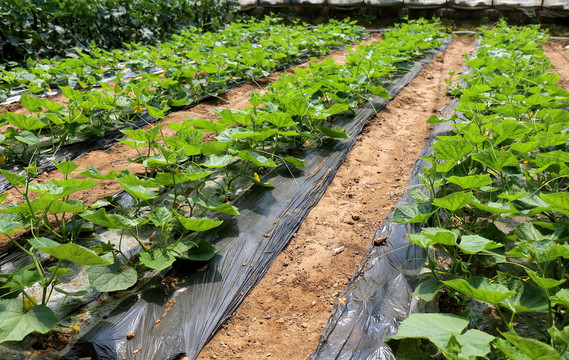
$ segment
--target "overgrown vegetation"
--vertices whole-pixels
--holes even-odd
[[[233,18],[237,5],[231,1],[209,0],[196,1],[190,0],[172,0],[162,1],[148,0],[136,1],[114,0],[3,0],[0,4],[0,13],[2,17],[0,24],[0,62],[11,61],[21,62],[22,60],[74,55],[75,51],[88,51],[98,48],[110,50],[123,47],[123,43],[140,42],[149,45],[155,44],[187,28],[195,27],[204,30],[217,30]]]

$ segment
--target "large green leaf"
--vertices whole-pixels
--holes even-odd
[[[107,265],[112,263],[99,256],[91,250],[75,243],[59,244],[55,245],[51,244],[48,246],[40,246],[38,242],[42,239],[40,237],[37,242],[32,243],[35,248],[41,251],[51,255],[60,260],[68,260],[81,265]]]
[[[565,282],[566,281],[565,279],[559,280],[554,279],[550,278],[542,277],[536,272],[526,268],[525,270],[528,275],[540,288],[547,289],[553,288],[559,286]]]
[[[208,168],[222,168],[227,166],[234,159],[234,155],[210,155],[202,165]]]
[[[194,241],[181,241],[173,248],[172,253],[176,258],[194,261],[207,261],[214,257],[217,251],[213,246],[206,241],[202,239],[198,239]]]
[[[102,265],[93,266],[88,268],[87,272],[90,284],[96,291],[105,292],[124,290],[135,284],[137,280],[137,273],[135,269],[129,266],[122,266],[117,261],[111,265],[106,266]]]
[[[135,218],[118,214],[107,214],[105,208],[101,208],[96,211],[88,211],[79,215],[87,221],[90,221],[97,225],[104,226],[110,229],[131,229],[141,225],[147,222],[148,220],[141,217]]]
[[[516,292],[515,294],[501,302],[502,305],[517,313],[522,312],[527,312],[548,313],[548,301],[543,289],[540,288],[526,281],[524,281],[518,277],[503,273],[498,271],[498,276],[496,281],[504,285],[509,289]]]
[[[322,126],[318,128],[323,134],[331,138],[335,138],[340,139],[344,138],[345,139],[349,138],[349,136],[344,129],[336,129],[330,128],[326,126]]]
[[[7,341],[20,341],[28,334],[34,332],[45,333],[51,330],[57,325],[58,321],[57,317],[53,311],[45,305],[39,305],[33,306],[29,311],[24,312],[21,300],[15,299],[0,299],[0,316],[2,319],[2,326],[0,326],[0,343]]]
[[[418,223],[425,222],[428,217],[436,211],[432,207],[430,203],[414,203],[408,205],[398,206],[396,207],[393,218],[393,221],[397,222],[410,223]]]
[[[397,334],[390,339],[421,338],[428,339],[444,352],[449,353],[456,353],[458,359],[473,359],[484,356],[490,352],[490,343],[495,337],[477,330],[469,330],[463,334],[462,333],[469,324],[469,320],[455,315],[447,314],[413,314],[403,321],[399,327]]]
[[[489,174],[485,174],[481,175],[461,176],[451,176],[447,178],[448,181],[461,187],[464,189],[473,189],[478,188],[492,184],[492,181]]]
[[[223,221],[218,219],[214,219],[205,217],[189,217],[187,218],[183,216],[176,213],[176,217],[180,223],[186,230],[199,232],[200,231],[206,231],[217,227],[223,223]]]
[[[205,209],[214,211],[225,214],[234,215],[239,215],[238,209],[230,204],[218,202],[210,200],[209,205],[202,199],[197,198],[193,199],[194,203]]]
[[[472,145],[461,136],[441,136],[437,142],[436,140],[434,147],[435,153],[439,159],[448,160],[452,160],[456,161],[460,160],[475,150],[475,147]]]
[[[169,250],[165,249],[156,249],[151,254],[147,252],[140,252],[140,261],[149,268],[154,269],[160,271],[172,265],[175,261],[175,257],[171,254]]]
[[[528,338],[520,336],[513,332],[508,332],[506,333],[502,333],[503,336],[520,351],[524,354],[529,356],[532,360],[562,360],[562,358],[556,350],[551,346],[536,339]]]
[[[565,215],[569,216],[569,193],[565,192],[558,192],[560,193],[545,194],[541,194],[540,197],[546,202],[552,206],[554,210],[561,212]]]
[[[488,152],[480,152],[472,155],[472,159],[486,166],[495,170],[500,171],[505,167],[510,166],[519,166],[519,161],[511,152],[493,151]]]
[[[276,167],[276,166],[272,159],[266,158],[265,156],[261,155],[254,151],[250,151],[242,150],[238,152],[235,155],[243,160],[249,161],[255,165],[259,167]]]
[[[466,279],[459,279],[444,281],[442,281],[444,284],[472,298],[487,302],[496,305],[515,294],[515,291],[511,291],[503,285],[490,282],[487,278],[475,276],[473,276]]]
[[[563,306],[568,309],[569,309],[569,289],[562,289],[557,292],[554,296],[551,296],[551,300],[555,303]]]
[[[430,277],[420,283],[412,294],[425,301],[428,302],[432,301],[438,292],[442,285],[436,278]]]
[[[478,235],[462,235],[458,246],[464,253],[469,254],[473,254],[478,253],[483,250],[491,249],[495,249],[504,246],[502,245]]]
[[[462,192],[456,192],[441,198],[435,198],[432,203],[433,205],[449,210],[453,212],[464,207],[470,203],[474,198],[471,192],[464,193]]]

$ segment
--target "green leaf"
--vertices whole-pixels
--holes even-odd
[[[470,204],[481,210],[486,211],[492,213],[502,213],[511,214],[518,213],[518,210],[509,202],[505,203],[491,202],[482,203],[476,199],[473,199]]]
[[[222,168],[227,166],[234,159],[234,155],[210,155],[202,165],[208,168]]]
[[[421,235],[428,237],[430,240],[429,245],[439,244],[444,245],[448,245],[453,246],[457,244],[457,233],[447,229],[435,227],[427,227],[422,229]]]
[[[526,355],[521,353],[515,348],[507,341],[501,338],[495,338],[493,345],[497,348],[505,355],[507,359],[516,360],[533,360]]]
[[[71,161],[65,161],[60,163],[56,163],[58,162],[54,160],[51,162],[53,162],[57,169],[61,171],[63,174],[67,175],[69,174],[79,167],[79,164],[77,164]]]
[[[98,171],[95,167],[91,165],[81,172],[78,175],[90,178],[104,180],[111,180],[117,178],[120,174],[115,171],[112,171],[105,175],[104,175]]]
[[[558,328],[554,325],[547,330],[550,335],[554,345],[562,347],[566,347],[569,343],[569,326],[565,326],[562,330],[556,329]]]
[[[369,84],[365,84],[365,88],[370,92],[375,95],[381,98],[388,99],[392,98],[391,97],[389,93],[384,87],[380,86],[373,86]]]
[[[135,284],[137,280],[137,273],[135,269],[129,266],[123,267],[117,261],[111,265],[105,266],[101,265],[89,267],[87,270],[89,281],[92,287],[99,292],[109,292],[123,290],[127,289]]]
[[[427,202],[431,201],[431,197],[424,193],[421,189],[417,188],[412,188],[407,190],[407,194],[412,198],[418,202],[421,203]]]
[[[254,151],[253,151],[242,150],[238,152],[237,151],[236,156],[242,159],[242,160],[249,161],[255,165],[261,167],[276,167],[276,166],[272,159],[269,159],[261,155]]]
[[[154,269],[160,271],[167,268],[173,264],[175,260],[174,256],[170,252],[169,250],[165,249],[155,249],[152,254],[145,251],[140,253],[140,260],[143,264],[149,268]]]
[[[482,175],[462,176],[461,177],[457,176],[452,176],[447,178],[448,181],[461,187],[464,189],[473,189],[478,188],[492,184],[492,181],[489,174]]]
[[[472,298],[487,302],[496,305],[515,294],[515,291],[510,291],[503,285],[495,283],[491,283],[487,278],[475,276],[471,276],[466,280],[462,279],[458,279],[446,281],[441,281],[446,285]]]
[[[44,278],[35,270],[29,270],[25,268],[18,270],[12,274],[7,278],[5,282],[0,282],[0,289],[6,289],[8,293],[0,292],[4,298],[9,294],[16,296],[23,290],[28,287],[32,286]]]
[[[149,190],[142,185],[129,183],[128,181],[123,181],[124,178],[118,178],[117,181],[125,191],[135,198],[146,201],[156,198],[159,194],[157,192]]]
[[[471,192],[464,193],[460,192],[456,192],[441,198],[435,198],[432,203],[432,204],[441,208],[447,209],[453,212],[469,204],[474,198]]]
[[[282,160],[291,165],[303,170],[305,169],[305,165],[304,160],[301,160],[291,156],[285,156],[287,157],[282,157]]]
[[[483,250],[500,248],[504,245],[502,245],[478,235],[462,235],[458,246],[464,253],[469,254],[475,254],[480,252]]]
[[[517,277],[498,271],[498,276],[495,281],[505,286],[516,293],[501,303],[502,305],[517,313],[524,312],[548,313],[548,303],[546,295],[542,289]]]
[[[425,301],[428,302],[432,301],[442,286],[440,282],[434,277],[431,277],[421,282],[412,294]]]
[[[412,223],[418,223],[425,222],[428,217],[436,211],[432,207],[430,203],[414,203],[409,205],[397,206],[393,218],[393,222]]]
[[[112,263],[99,256],[91,250],[74,243],[68,243],[66,244],[59,244],[56,246],[39,246],[34,243],[34,248],[51,255],[60,260],[68,260],[81,265],[107,265]]]
[[[569,216],[569,193],[565,192],[558,192],[560,193],[545,194],[543,193],[539,195],[542,199],[553,207],[553,209],[564,214],[564,215]]]
[[[21,175],[2,169],[0,169],[0,173],[10,182],[10,184],[14,186],[19,185],[24,185],[26,182],[26,177],[25,175]]]
[[[461,334],[468,325],[470,320],[455,315],[447,314],[438,314],[432,313],[424,314],[414,313],[402,322],[396,335],[387,339],[421,338],[428,339],[440,348],[445,348],[452,334]]]
[[[517,348],[524,354],[529,356],[532,360],[563,360],[559,354],[553,347],[538,340],[530,338],[522,337],[517,334],[513,332],[501,333],[507,340]]]
[[[187,218],[179,214],[175,213],[176,217],[180,223],[186,230],[199,232],[200,231],[206,231],[214,228],[219,226],[224,222],[221,220],[208,218],[206,217],[191,217]]]
[[[525,270],[528,275],[540,288],[547,289],[553,288],[559,286],[565,282],[566,280],[564,279],[560,280],[550,279],[552,278],[541,277],[538,273],[527,268],[525,268]]]
[[[15,136],[15,139],[23,143],[30,145],[38,145],[41,141],[39,137],[35,134],[31,132],[26,130],[19,133],[19,135]]]
[[[568,309],[569,309],[569,289],[563,289],[559,291],[553,296],[551,296],[551,300],[555,303],[563,306]]]
[[[195,241],[190,241],[180,242],[176,245],[172,251],[172,253],[176,258],[194,261],[208,261],[216,255],[217,250],[209,243],[202,239],[198,239]]]
[[[69,292],[62,289],[58,287],[55,287],[54,290],[67,296],[82,296],[88,293],[88,291],[86,290],[77,291],[73,292]]]
[[[57,317],[53,311],[45,305],[37,305],[32,307],[28,312],[24,312],[21,300],[15,299],[0,299],[0,316],[2,319],[2,325],[0,328],[0,343],[7,341],[20,341],[27,335],[33,332],[46,333],[51,330],[57,325],[58,321]]]
[[[194,203],[205,209],[214,211],[225,214],[234,215],[239,215],[238,209],[234,206],[227,203],[216,202],[211,200],[209,204],[205,203],[202,199],[197,198],[193,199]]]
[[[43,111],[40,100],[37,98],[28,94],[29,93],[24,93],[20,98],[20,102],[22,106],[28,110],[33,113],[39,113],[43,112]]]
[[[7,213],[9,214],[0,214],[0,234],[8,234],[20,232],[26,225],[25,221],[21,214]]]
[[[151,210],[146,216],[154,225],[158,227],[162,227],[172,223],[173,219],[174,219],[174,215],[171,210],[165,207],[156,207]]]
[[[110,229],[132,229],[143,224],[147,222],[148,220],[141,217],[135,218],[122,215],[118,214],[107,214],[105,208],[101,208],[96,211],[88,211],[79,215],[86,220],[98,225],[106,227]]]
[[[147,110],[150,116],[156,119],[162,119],[165,117],[165,113],[162,110],[149,105],[146,105]]]
[[[434,146],[434,150],[436,154],[439,159],[448,160],[452,160],[456,161],[460,160],[475,150],[474,146],[460,136],[441,136]]]
[[[514,166],[518,167],[519,163],[518,159],[510,152],[494,151],[488,152],[480,152],[472,155],[472,159],[486,166],[495,170],[500,171],[507,166]]]
[[[319,127],[319,129],[323,134],[331,138],[335,138],[338,139],[343,138],[348,139],[349,137],[345,130],[341,129],[334,129],[324,126]]]

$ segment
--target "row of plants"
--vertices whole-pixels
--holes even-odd
[[[455,114],[449,120],[433,116],[429,123],[452,121],[454,135],[437,137],[432,154],[423,158],[432,164],[424,169],[420,179],[428,194],[414,187],[407,192],[418,202],[396,209],[395,221],[426,224],[419,233],[407,235],[411,241],[427,250],[428,263],[413,294],[422,300],[432,312],[413,314],[402,322],[391,344],[398,358],[497,359],[569,359],[569,290],[568,286],[569,232],[569,154],[568,150],[569,92],[556,85],[560,77],[553,72],[541,46],[548,38],[537,26],[513,27],[501,21],[493,29],[483,28],[478,32],[482,42],[476,54],[468,57],[469,74],[461,76],[464,83],[448,90],[461,99]]]
[[[31,114],[8,112],[0,114],[0,125],[7,129],[0,137],[0,157],[6,163],[28,164],[36,157],[53,153],[69,142],[104,136],[109,131],[141,119],[147,111],[153,118],[161,118],[170,108],[188,105],[208,96],[217,96],[231,86],[268,76],[270,72],[311,56],[321,56],[332,48],[355,42],[363,36],[363,29],[348,21],[340,22],[332,21],[315,29],[309,29],[296,25],[290,26],[278,25],[275,17],[258,22],[236,23],[219,32],[201,34],[195,29],[174,37],[172,41],[153,47],[131,44],[131,51],[99,51],[91,56],[84,55],[81,59],[71,59],[44,62],[29,68],[4,73],[9,88],[23,81],[28,91],[21,96],[20,102]],[[35,97],[32,93],[59,86],[65,98],[62,106],[47,99]],[[126,78],[122,71],[128,67],[138,72],[136,78]],[[102,78],[110,75],[114,76],[113,84],[105,83]],[[158,66],[162,72],[156,73]]]
[[[196,1],[180,0],[157,1],[153,0],[138,1],[94,0],[73,1],[67,0],[50,1],[28,0],[5,0],[0,3],[0,13],[2,17],[0,24],[0,62],[13,61],[20,62],[29,58],[63,56],[95,47],[107,49],[122,48],[123,43],[133,41],[154,44],[167,38],[171,35],[192,26],[205,30],[217,30],[234,18],[238,6],[237,2],[213,0]]]
[[[301,150],[315,147],[334,138],[347,138],[346,132],[330,126],[334,116],[355,109],[372,96],[390,97],[383,87],[397,72],[405,71],[413,60],[442,44],[444,34],[436,21],[432,23],[422,20],[400,25],[385,35],[384,41],[366,46],[359,46],[343,65],[336,65],[330,60],[312,63],[305,69],[294,69],[295,75],[283,75],[263,93],[253,93],[250,99],[252,107],[241,110],[222,110],[218,121],[192,119],[167,126],[177,132],[172,136],[164,136],[159,125],[148,130],[134,129],[122,130],[128,137],[119,141],[137,149],[139,156],[131,160],[145,165],[144,175],[126,171],[102,173],[92,166],[75,175],[78,165],[70,161],[55,164],[65,179],[38,184],[30,182],[36,171],[34,164],[26,167],[24,176],[0,169],[25,201],[5,204],[0,207],[0,232],[9,238],[29,259],[28,265],[0,276],[0,315],[5,320],[0,332],[0,342],[19,341],[32,332],[44,333],[73,323],[58,317],[61,309],[52,309],[51,296],[58,293],[65,298],[85,295],[86,290],[73,291],[64,289],[64,279],[78,270],[77,265],[86,267],[91,289],[97,292],[112,292],[131,288],[145,272],[165,270],[177,260],[205,261],[213,257],[217,250],[199,237],[200,233],[220,226],[224,221],[217,215],[236,216],[239,210],[230,202],[252,187],[275,187],[260,180],[263,174],[280,165],[304,169],[304,162],[296,156]],[[74,194],[92,189],[104,180],[116,181],[133,200],[130,207],[119,206],[116,197],[108,197],[89,205],[74,199]],[[117,241],[104,241],[102,234],[115,231]],[[204,141],[204,134],[216,134],[214,141]],[[130,249],[125,244],[130,241],[138,245]],[[24,237],[19,236],[24,228],[27,232]]]

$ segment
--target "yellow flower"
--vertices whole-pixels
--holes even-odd
[[[146,245],[143,245],[144,250],[148,252],[149,250],[150,252],[150,246]]]
[[[46,86],[45,91],[50,92],[52,91],[51,88],[47,87]]]
[[[34,305],[30,300],[29,298],[25,297],[24,300],[24,308],[27,310],[25,311],[29,311]],[[35,296],[30,297],[32,298],[35,303],[37,299]]]
[[[529,117],[533,117],[533,112],[531,111],[530,110]]]
[[[491,279],[489,280],[491,283],[495,282],[495,279]]]
[[[501,146],[500,151],[505,152],[506,150],[502,147]]]
[[[134,113],[137,113],[142,112],[142,106],[140,105],[136,105],[134,109]]]
[[[74,325],[69,327],[76,333],[76,334],[80,332],[80,326]]]
[[[5,165],[6,163],[6,157],[4,156],[0,156],[0,165]]]
[[[527,281],[531,278],[527,277],[522,279],[523,281]]]
[[[125,66],[122,67],[123,70],[127,70],[127,67]]]
[[[129,267],[128,265],[121,265],[119,269],[119,270],[123,270]]]
[[[255,172],[254,174],[254,178],[257,182],[261,182],[260,179],[259,175]]]
[[[522,162],[524,165],[528,165],[529,163],[529,161],[525,160]]]
[[[484,134],[485,137],[488,137],[489,133],[489,131],[486,131]]]

